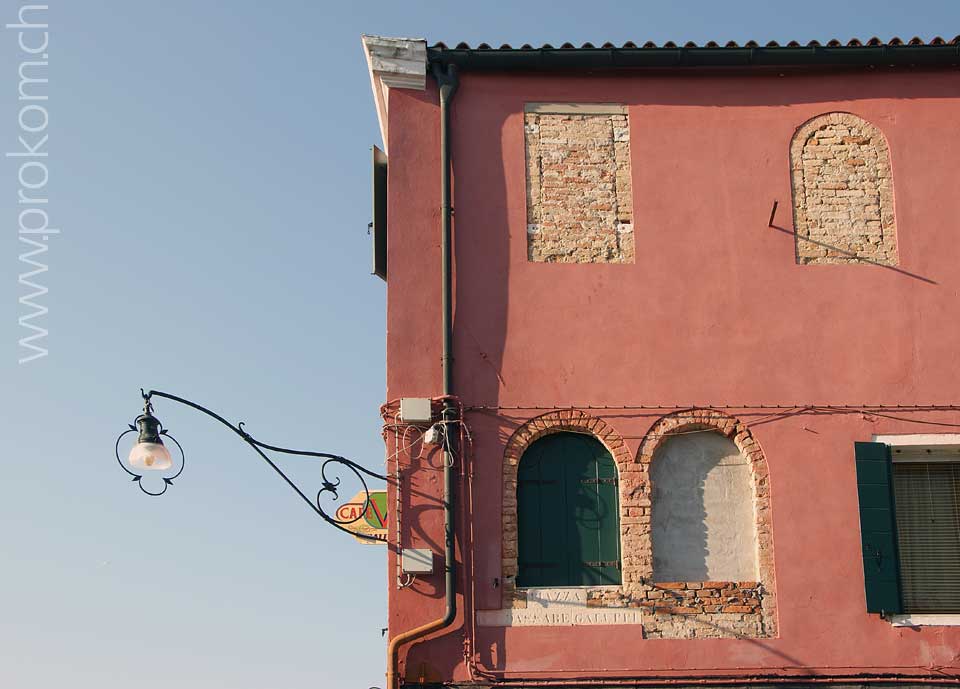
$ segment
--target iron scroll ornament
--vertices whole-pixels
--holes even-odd
[[[291,449],[270,445],[257,440],[244,429],[244,421],[234,425],[215,412],[189,400],[165,392],[152,390],[145,392],[141,389],[145,414],[152,413],[152,398],[157,397],[171,400],[197,410],[216,420],[242,438],[287,484],[315,513],[332,526],[357,538],[376,541],[383,540],[376,537],[352,531],[344,527],[365,517],[371,503],[370,490],[364,476],[389,481],[387,476],[374,472],[351,460],[335,454]],[[279,453],[325,460],[320,466],[321,486],[317,492],[315,500],[311,500],[282,470],[264,451]],[[339,499],[338,489],[342,478],[332,473],[339,468],[344,468],[350,471],[361,484],[364,495],[363,509],[353,518],[342,520],[328,514],[323,508],[322,497],[328,492],[334,501]],[[118,436],[115,446],[115,452],[118,463],[129,474],[145,494],[156,497],[164,494],[167,489],[182,472],[185,465],[184,452],[178,441],[161,426],[160,435],[173,441],[182,455],[180,467],[173,476],[163,478],[163,489],[155,492],[147,490],[141,482],[142,476],[129,470],[120,456],[119,451],[120,442],[128,433],[137,432],[137,422],[145,415],[140,415],[130,427]]]

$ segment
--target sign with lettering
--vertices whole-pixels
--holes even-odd
[[[583,588],[526,588],[526,607],[497,610],[478,611],[478,625],[483,626],[557,626],[642,624],[642,611],[636,608],[595,607],[587,605],[587,590]]]
[[[387,543],[388,524],[387,495],[385,490],[379,491],[369,491],[369,501],[364,512],[366,493],[361,491],[348,502],[338,507],[335,513],[335,519],[339,521],[344,528],[354,533],[373,537],[377,540],[372,540],[368,538],[356,538],[359,542],[367,544]]]

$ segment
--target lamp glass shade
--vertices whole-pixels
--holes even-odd
[[[161,443],[143,442],[138,442],[131,450],[128,457],[128,462],[134,469],[150,471],[155,470],[159,471],[166,470],[172,467],[173,463],[169,450]]]

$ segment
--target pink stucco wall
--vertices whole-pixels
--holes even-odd
[[[955,71],[692,75],[675,72],[643,76],[463,75],[452,116],[456,261],[455,390],[465,405],[956,404],[960,387],[960,269],[958,173],[960,154],[960,79]],[[755,640],[643,640],[628,627],[479,628],[473,640],[472,611],[500,607],[500,475],[505,439],[538,411],[468,412],[473,439],[472,506],[463,482],[458,540],[461,563],[458,619],[453,627],[413,646],[406,663],[407,678],[469,680],[463,640],[471,637],[477,664],[506,677],[696,676],[725,674],[846,676],[863,672],[932,675],[960,665],[960,627],[897,628],[865,611],[852,443],[878,433],[952,432],[948,429],[853,413],[797,416],[752,427],[770,468],[778,607],[778,638]],[[619,102],[630,108],[636,264],[544,264],[527,262],[523,122],[524,102]],[[426,93],[391,91],[389,117],[388,398],[440,395],[439,112],[430,80]],[[894,179],[900,267],[795,264],[788,150],[793,132],[809,118],[831,111],[851,112],[879,126],[889,141]],[[442,551],[441,472],[437,457],[410,460],[410,502],[404,504],[402,545]],[[442,573],[397,591],[393,554],[389,555],[391,636],[443,615]],[[635,452],[657,414],[622,411],[602,414]],[[909,413],[907,418],[960,423],[960,413]],[[780,202],[774,229],[766,226],[774,199]]]

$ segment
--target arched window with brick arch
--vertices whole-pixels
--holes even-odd
[[[593,436],[574,432],[559,432],[542,437],[531,444],[522,455],[517,472],[518,569],[517,582],[518,587],[541,587],[615,585],[621,583],[618,474],[614,458],[604,445]]]
[[[793,137],[790,149],[797,264],[869,263],[895,266],[898,262],[892,174],[889,148],[883,133],[875,126],[854,114],[835,112],[817,116],[800,126]]]
[[[651,534],[653,561],[653,578],[654,582],[697,581],[752,581],[758,579],[753,477],[749,462],[732,440],[713,430],[695,430],[666,438],[655,452],[650,471],[652,491]]]
[[[750,428],[740,420],[716,409],[693,408],[666,414],[652,425],[642,442],[636,458],[648,480],[649,511],[643,513],[637,525],[646,536],[649,555],[638,570],[654,603],[679,591],[683,607],[708,613],[741,615],[749,636],[775,636],[777,624],[770,477],[766,459]],[[695,635],[715,633],[704,628]],[[633,574],[631,567],[626,567],[625,578]]]

